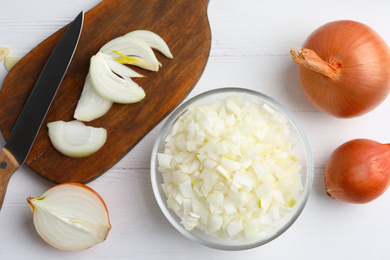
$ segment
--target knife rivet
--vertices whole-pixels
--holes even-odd
[[[3,161],[0,163],[0,168],[3,169],[7,168],[8,165],[7,162]]]

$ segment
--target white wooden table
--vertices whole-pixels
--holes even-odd
[[[330,199],[326,194],[323,181],[325,163],[331,152],[342,143],[355,138],[368,138],[381,142],[390,142],[390,97],[373,112],[355,119],[337,119],[317,111],[303,96],[298,83],[295,65],[289,57],[289,48],[299,46],[312,31],[326,22],[342,19],[352,19],[371,25],[390,45],[390,2],[386,0],[335,0],[321,1],[297,0],[293,1],[235,0],[210,0],[208,11],[212,33],[212,47],[209,60],[203,75],[189,97],[211,89],[227,86],[241,86],[262,92],[274,98],[291,110],[304,128],[311,146],[315,165],[315,174],[313,188],[307,205],[301,216],[285,234],[270,243],[259,248],[236,252],[219,251],[202,246],[183,237],[165,218],[155,201],[151,186],[149,166],[151,149],[161,124],[151,132],[120,162],[102,176],[88,184],[104,198],[110,212],[112,228],[107,241],[87,250],[72,252],[60,251],[48,245],[38,236],[33,225],[31,212],[25,198],[29,196],[38,196],[54,185],[34,173],[24,165],[11,177],[6,198],[0,214],[0,259],[174,259],[390,259],[390,190],[375,201],[365,205],[352,205]],[[13,48],[12,56],[22,56],[47,37],[72,20],[80,10],[88,11],[100,0],[1,0],[0,13],[0,46]],[[7,73],[4,66],[0,63],[0,86]]]

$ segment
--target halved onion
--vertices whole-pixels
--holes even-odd
[[[113,102],[103,98],[99,95],[96,92],[92,86],[89,73],[86,78],[81,96],[79,100],[74,114],[74,118],[81,121],[89,122],[102,116],[113,106]]]
[[[86,249],[105,241],[111,228],[107,207],[102,198],[92,189],[85,185],[77,183],[65,183],[55,186],[46,191],[41,197],[29,197],[27,200],[33,212],[33,219],[35,228],[44,241],[56,248],[70,251]]]
[[[120,66],[126,67],[125,65],[113,63],[111,57],[101,52],[99,52],[91,58],[89,73],[92,85],[95,91],[103,98],[116,103],[133,103],[138,102],[145,97],[145,93],[143,89],[128,76],[129,71],[125,72],[124,68],[120,69],[117,67]]]
[[[88,156],[96,152],[105,144],[107,137],[107,131],[103,128],[97,128],[89,126],[84,125],[81,121],[74,120],[69,122],[59,121],[51,122],[47,124],[48,130],[48,134],[52,144],[58,151],[67,156],[74,158],[80,158]]]
[[[172,59],[173,59],[173,55],[172,55],[168,46],[166,43],[160,36],[153,32],[146,30],[136,30],[131,32],[124,35],[126,37],[134,37],[139,39],[143,41],[148,44],[151,48],[155,49],[162,53],[165,57]]]

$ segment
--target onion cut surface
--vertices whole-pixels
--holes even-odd
[[[51,122],[47,124],[49,137],[52,144],[58,151],[67,156],[74,158],[80,158],[88,156],[98,151],[105,143],[107,139],[107,133],[106,129],[93,127],[84,125],[84,123],[80,121],[75,120],[70,122],[60,121]]]
[[[173,59],[172,55],[167,44],[160,36],[153,32],[145,30],[136,30],[114,39],[108,42],[101,48],[97,54],[91,57],[89,72],[84,84],[83,90],[74,114],[74,118],[82,121],[89,122],[102,116],[110,109],[113,103],[119,103],[126,104],[139,102],[146,96],[145,91],[136,83],[131,79],[137,77],[143,77],[143,76],[124,64],[137,66],[147,70],[158,71],[161,64],[157,59],[152,49],[156,49],[168,58]]]
[[[41,197],[29,197],[27,200],[33,212],[33,219],[35,227],[39,235],[49,244],[58,249],[70,251],[80,250],[88,248],[105,241],[111,228],[107,207],[103,200],[94,190],[83,184],[69,182],[57,185],[49,189]]]
[[[0,61],[1,61],[7,57],[11,52],[11,49],[7,47],[0,47]]]
[[[88,74],[85,81],[82,93],[79,100],[75,110],[74,117],[75,119],[86,122],[89,122],[104,115],[112,106],[113,102],[109,100],[103,98],[97,94],[92,85],[89,74]]]
[[[122,63],[126,63],[121,60],[121,55],[117,54],[129,55],[134,57],[138,57],[136,61],[132,60],[129,64],[137,66],[147,70],[154,71],[158,71],[161,64],[157,59],[150,46],[145,42],[135,37],[129,37],[121,36],[110,41],[103,46],[99,51],[111,56],[115,59]],[[113,52],[116,51],[117,53]]]
[[[236,240],[250,240],[268,237],[289,214],[295,211],[296,199],[303,189],[300,173],[301,166],[295,153],[294,146],[289,139],[289,127],[287,118],[267,104],[262,104],[258,100],[234,96],[215,101],[209,105],[191,107],[174,124],[172,130],[165,140],[164,153],[158,153],[158,168],[163,178],[162,187],[167,198],[167,204],[180,218],[183,226],[188,230],[196,228],[219,238]]]
[[[166,58],[174,59],[167,44],[160,36],[153,32],[145,30],[135,30],[108,42],[103,46],[101,47],[100,52],[107,54],[114,58],[117,61],[121,63],[137,66],[150,71],[157,71],[162,65],[157,59],[153,52],[152,48],[157,50],[163,54]],[[131,57],[126,57],[127,55]]]
[[[162,53],[165,57],[172,59],[173,59],[173,56],[167,44],[166,43],[160,36],[153,32],[145,30],[137,30],[130,32],[123,36],[128,37],[134,37],[139,39],[145,42],[150,47],[157,50]]]
[[[116,67],[113,69],[112,65],[114,64],[112,58],[104,53],[99,52],[91,58],[90,67],[89,73],[92,85],[97,94],[103,98],[116,103],[123,103],[125,104],[138,102],[144,98],[145,94],[144,90],[127,75],[119,70],[114,70],[118,68]],[[117,62],[117,66],[123,66],[125,69],[125,66],[118,63]]]

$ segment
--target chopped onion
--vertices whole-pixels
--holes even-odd
[[[301,166],[298,162],[293,143],[289,140],[289,128],[288,121],[284,115],[267,104],[241,96],[233,96],[203,106],[191,107],[175,123],[171,132],[166,138],[164,152],[158,154],[159,169],[164,180],[162,187],[166,195],[168,206],[179,216],[184,227],[189,230],[196,228],[220,238],[229,239],[243,239],[247,240],[263,238],[274,232],[277,225],[287,218],[295,210],[294,206],[302,191],[302,186],[300,172]]]
[[[99,52],[91,58],[89,73],[92,85],[95,91],[103,98],[116,103],[133,103],[138,102],[145,97],[145,92],[139,85],[130,79],[129,72],[119,68],[118,67],[119,65],[125,67],[125,65],[114,63],[111,57],[103,53]]]
[[[81,96],[79,100],[74,114],[74,118],[81,121],[89,122],[102,116],[113,106],[113,102],[103,98],[98,94],[96,92],[92,86],[89,73],[86,78]]]
[[[59,121],[51,122],[47,124],[48,130],[48,134],[52,144],[58,151],[67,156],[75,158],[80,158],[88,156],[96,152],[105,144],[107,137],[107,131],[103,128],[97,128],[89,126],[84,125],[81,121],[74,120],[69,122]]]
[[[137,30],[130,32],[123,36],[128,37],[135,37],[143,41],[149,45],[150,47],[159,51],[166,57],[172,59],[173,59],[173,55],[172,55],[168,46],[166,43],[160,36],[153,32],[146,30]]]
[[[48,190],[41,197],[29,197],[27,200],[33,212],[33,219],[35,227],[39,235],[50,245],[58,249],[72,251],[86,249],[105,241],[111,228],[107,208],[102,198],[93,190],[86,185],[75,183],[65,183],[55,186]]]

